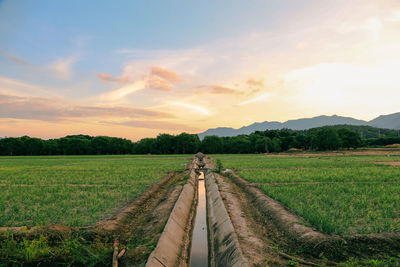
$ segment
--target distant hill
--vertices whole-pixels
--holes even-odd
[[[400,129],[400,112],[392,114],[380,116],[370,121],[359,120],[349,117],[344,117],[335,115],[331,116],[326,116],[324,115],[311,118],[305,118],[294,120],[289,120],[283,123],[274,121],[270,122],[266,121],[260,123],[256,123],[236,129],[228,127],[220,127],[206,130],[206,131],[198,134],[199,138],[202,139],[206,136],[212,135],[221,136],[234,136],[242,134],[249,134],[256,131],[260,131],[280,129],[286,128],[296,130],[304,130],[317,127],[337,125],[352,125],[361,126],[361,125],[377,127],[377,128]]]
[[[382,115],[368,122],[368,125],[379,128],[398,129],[400,129],[400,111],[399,113],[395,113],[387,115]]]

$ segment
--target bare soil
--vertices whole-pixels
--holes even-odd
[[[308,226],[304,220],[291,212],[278,202],[270,198],[253,185],[248,182],[233,172],[230,172],[229,177],[222,177],[222,182],[231,183],[231,189],[226,190],[232,194],[225,194],[229,200],[233,193],[237,194],[242,191],[243,195],[237,198],[240,200],[245,211],[253,211],[250,217],[256,218],[256,224],[253,224],[252,230],[256,233],[256,229],[263,228],[267,229],[263,235],[259,235],[261,240],[264,234],[267,243],[271,241],[270,246],[276,246],[288,253],[300,255],[303,259],[308,258],[309,261],[326,264],[334,264],[338,262],[346,261],[349,257],[364,258],[371,258],[385,256],[396,256],[400,251],[400,233],[386,233],[365,235],[339,236],[332,236],[319,232]],[[281,250],[277,250],[278,255],[282,255]],[[242,203],[248,203],[246,206]],[[235,213],[232,213],[233,218]]]
[[[314,157],[323,156],[332,156],[355,155],[391,155],[396,156],[400,155],[400,149],[398,148],[359,148],[361,149],[343,150],[338,151],[320,152],[322,151],[314,152],[303,151],[297,152],[286,152],[276,153],[264,154],[267,156],[290,156],[309,157],[316,156]]]
[[[95,231],[103,235],[108,236],[112,235],[117,237],[122,245],[128,245],[127,253],[121,258],[121,266],[135,266],[144,264],[157,243],[166,222],[183,187],[184,177],[185,173],[173,173],[166,177],[164,182],[162,181],[144,194],[131,205],[127,207],[117,214],[114,219],[98,223],[95,227]]]
[[[377,162],[373,162],[375,163],[388,165],[393,166],[400,167],[400,161],[375,161]]]
[[[216,178],[223,201],[228,212],[236,233],[243,253],[248,262],[253,266],[288,266],[290,262],[297,262],[298,266],[305,266],[314,265],[313,259],[305,259],[298,256],[290,255],[280,251],[283,247],[287,245],[287,238],[279,232],[275,225],[264,218],[260,215],[259,210],[248,197],[245,192],[228,178],[220,175],[215,174]]]

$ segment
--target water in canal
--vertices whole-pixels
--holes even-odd
[[[190,266],[193,267],[204,267],[208,266],[208,238],[207,229],[206,206],[206,196],[204,180],[204,174],[203,171],[199,177],[198,186],[198,202],[194,227],[193,234],[191,249]]]

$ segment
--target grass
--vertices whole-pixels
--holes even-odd
[[[338,265],[338,266],[345,267],[366,267],[364,266],[373,267],[392,267],[396,266],[396,267],[400,266],[400,254],[396,256],[398,257],[383,257],[379,259],[363,259],[351,258],[347,261]]]
[[[221,160],[224,167],[237,170],[238,174],[257,185],[268,195],[277,200],[302,217],[313,226],[319,230],[329,234],[345,235],[357,233],[362,234],[389,232],[400,232],[400,168],[378,163],[385,161],[400,161],[400,156],[369,155],[347,156],[336,156],[319,154],[312,157],[283,156],[245,155],[216,155],[212,157]]]
[[[158,181],[170,171],[182,170],[189,157],[185,155],[173,156],[124,156],[74,156],[18,157],[0,157],[0,226],[42,226],[55,223],[70,226],[85,226],[95,222],[141,194],[152,184]]]
[[[83,233],[75,233],[58,240],[51,240],[48,236],[42,235],[34,239],[22,238],[16,238],[11,234],[0,241],[0,266],[36,266],[40,265],[51,266],[58,266],[62,265],[75,266],[106,266],[110,264],[113,247],[112,243],[100,239],[88,241]]]

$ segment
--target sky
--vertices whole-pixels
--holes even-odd
[[[21,136],[26,135],[48,139],[73,134],[105,135],[127,138],[135,141],[145,137],[154,137],[161,133],[178,134],[182,132],[195,133],[221,126],[236,128],[256,122],[277,121],[333,114],[369,120],[381,115],[400,112],[400,1],[340,0],[301,0],[159,1],[102,1],[0,0],[0,136]]]

